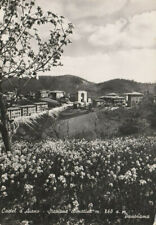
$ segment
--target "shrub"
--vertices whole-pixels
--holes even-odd
[[[119,127],[119,131],[121,135],[130,135],[135,134],[139,132],[139,128],[137,122],[138,124],[137,120],[133,119],[128,119]]]
[[[103,141],[99,140],[91,141],[82,140],[48,141],[31,144],[26,142],[16,143],[14,146],[14,152],[0,153],[0,193],[0,210],[5,207],[23,211],[27,209],[37,209],[41,212],[46,212],[51,209],[54,210],[65,210],[69,211],[86,210],[97,210],[102,213],[106,209],[110,209],[122,211],[123,207],[133,214],[144,212],[146,214],[152,214],[154,210],[154,200],[156,196],[155,190],[156,186],[155,182],[156,178],[156,160],[155,155],[156,147],[155,143],[156,137],[140,137],[138,138],[127,137],[123,138],[118,138]]]

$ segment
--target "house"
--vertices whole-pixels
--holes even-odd
[[[53,90],[55,91],[49,91],[49,97],[55,100],[57,100],[63,98],[65,96],[65,92],[63,91],[57,90]]]
[[[7,113],[9,120],[14,120],[14,119],[22,116],[20,107],[10,107],[7,109]]]
[[[27,105],[23,105],[25,106],[20,106],[21,111],[21,115],[24,116],[28,116],[28,109]]]
[[[34,105],[22,105],[24,106],[20,106],[21,112],[21,116],[29,116],[35,113],[36,113],[36,106]]]
[[[110,93],[104,96],[99,97],[99,99],[102,99],[103,101],[105,106],[124,106],[126,103],[125,97],[119,96],[115,93]]]
[[[26,97],[30,99],[35,99],[36,97],[36,93],[32,91],[28,92],[30,93],[27,93]]]
[[[48,110],[48,103],[46,102],[37,102],[39,103],[34,103],[35,107],[36,107],[36,111],[37,113],[40,112],[47,110]]]
[[[104,100],[103,100],[99,98],[94,100],[93,101],[93,106],[95,107],[99,107],[104,105]]]
[[[36,102],[38,103],[34,103],[35,107],[36,107],[36,111],[37,113],[42,112],[46,110],[48,110],[48,103],[46,102]]]
[[[5,95],[6,101],[10,101],[15,99],[16,97],[16,93],[14,92],[7,92]]]
[[[28,109],[28,116],[32,115],[32,114],[36,113],[36,106],[34,105],[27,105]]]
[[[41,90],[37,92],[36,97],[41,98],[47,98],[49,95],[49,90]]]
[[[127,106],[131,107],[136,105],[141,102],[142,98],[143,98],[143,94],[138,92],[134,92],[130,93],[127,93],[125,94],[127,102]]]

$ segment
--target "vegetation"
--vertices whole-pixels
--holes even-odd
[[[27,84],[26,89],[23,90],[24,92],[29,91],[35,90],[36,91],[41,89],[56,90],[62,90],[67,92],[68,93],[73,93],[78,90],[85,90],[93,97],[97,96],[101,96],[107,93],[112,92],[122,93],[136,91],[142,92],[144,93],[149,92],[155,94],[155,84],[140,83],[133,81],[121,79],[116,79],[96,84],[97,83],[90,82],[81,78],[77,76],[69,75],[64,75],[60,76],[40,76],[38,80],[34,79],[31,79]],[[3,85],[4,90],[13,90],[13,89],[12,85],[8,82],[6,81]],[[10,81],[15,85],[13,86],[18,86],[18,80],[15,78]],[[21,84],[25,83],[25,79],[21,80]]]
[[[49,11],[44,13],[40,7],[35,5],[35,0],[21,0],[17,1],[11,0],[2,0],[0,3],[0,13],[1,17],[0,24],[0,56],[1,60],[0,65],[0,103],[1,117],[0,130],[2,134],[2,138],[7,152],[11,149],[7,125],[7,119],[6,110],[4,102],[3,95],[2,85],[5,80],[9,80],[15,77],[19,79],[23,77],[36,78],[38,72],[43,71],[49,71],[52,66],[56,66],[61,65],[60,61],[61,55],[63,52],[63,47],[69,43],[70,43],[69,37],[72,32],[73,24],[66,24],[64,18],[56,15]],[[46,38],[42,34],[42,30],[43,28],[49,32]]]
[[[93,94],[91,95],[96,95],[96,85],[93,83],[76,76],[69,75],[65,75],[61,76],[62,75],[58,76],[39,76],[39,79],[32,79],[28,82],[26,87],[23,91],[23,93],[25,93],[31,91],[37,91],[42,89],[53,90],[62,90],[67,92],[68,93],[73,93],[77,90],[85,89],[86,90]],[[6,90],[13,90],[13,89],[12,85],[8,82],[7,81],[3,84],[3,88]],[[13,82],[14,86],[18,86],[18,81],[15,77],[13,80],[12,78],[12,84]],[[21,79],[21,83],[24,84],[26,80],[27,79]]]
[[[123,222],[124,225],[129,222],[125,215],[149,215],[149,219],[139,220],[141,224],[146,224],[147,220],[149,225],[153,219],[156,194],[154,191],[156,187],[155,181],[156,179],[156,160],[155,156],[156,146],[156,137],[141,137],[137,138],[128,137],[126,138],[118,138],[103,141],[97,140],[89,142],[85,140],[55,141],[48,140],[43,142],[39,142],[34,144],[26,142],[15,143],[13,153],[9,152],[0,154],[0,189],[1,193],[0,198],[0,211],[5,208],[8,209],[14,209],[16,216],[21,213],[23,219],[29,218],[24,213],[27,209],[32,210],[39,210],[40,213],[36,216],[42,216],[43,211],[47,215],[49,210],[65,210],[69,213],[85,210],[95,213],[94,219],[103,215],[106,209],[112,209],[111,217],[104,217],[105,224],[121,224],[122,220],[127,222]],[[83,224],[88,224],[83,221]]]
[[[28,140],[28,139],[35,140],[39,138],[44,138],[45,139],[49,137],[54,138],[77,138],[79,139],[84,138],[88,140],[93,140],[97,138],[103,138],[101,139],[116,137],[131,135],[155,135],[156,131],[154,125],[156,105],[149,101],[147,103],[143,102],[139,105],[135,107],[131,108],[119,108],[112,111],[104,108],[96,108],[91,111],[88,110],[74,109],[69,108],[60,112],[55,122],[47,115],[41,119],[39,117],[35,122],[35,118],[31,128],[26,124],[24,125],[19,123],[19,129],[17,129],[16,138],[20,139],[20,138]]]

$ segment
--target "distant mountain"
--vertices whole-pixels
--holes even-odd
[[[110,92],[122,93],[134,91],[146,93],[146,92],[155,93],[156,93],[156,84],[145,83],[141,83],[130,80],[120,79],[115,79],[100,83],[96,83],[90,82],[77,76],[69,75],[63,75],[61,76],[40,76],[38,80],[36,79],[26,79],[28,78],[18,80],[17,78],[14,78],[9,81],[4,82],[3,86],[3,90],[6,91],[10,91],[16,88],[21,90],[22,93],[29,91],[35,91],[43,89],[52,90],[62,90],[68,93],[73,93],[77,91],[78,90],[84,90],[88,91],[89,95],[92,96],[98,96],[106,94]]]
[[[98,88],[98,92],[101,93],[107,93],[111,92],[122,93],[131,92],[135,91],[145,93],[149,92],[150,93],[155,93],[156,91],[156,84],[146,83],[137,82],[132,80],[120,79],[114,79],[101,83],[97,84]]]

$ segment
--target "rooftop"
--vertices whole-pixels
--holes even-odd
[[[106,96],[117,96],[117,94],[115,93],[110,93],[106,94]]]
[[[35,105],[21,105],[23,106],[18,106],[22,108],[35,107]]]
[[[115,95],[117,96],[110,96],[107,95],[99,97],[101,99],[124,99],[124,97],[119,96]]]
[[[58,90],[52,90],[54,91],[49,91],[49,93],[62,93],[63,92],[64,94],[64,91]]]
[[[130,93],[125,93],[125,95],[132,95],[143,96],[143,94],[138,92],[132,92]]]
[[[38,102],[33,104],[37,105],[40,105],[47,104],[47,102]]]
[[[20,107],[10,107],[8,108],[6,109],[8,110],[20,110]]]

